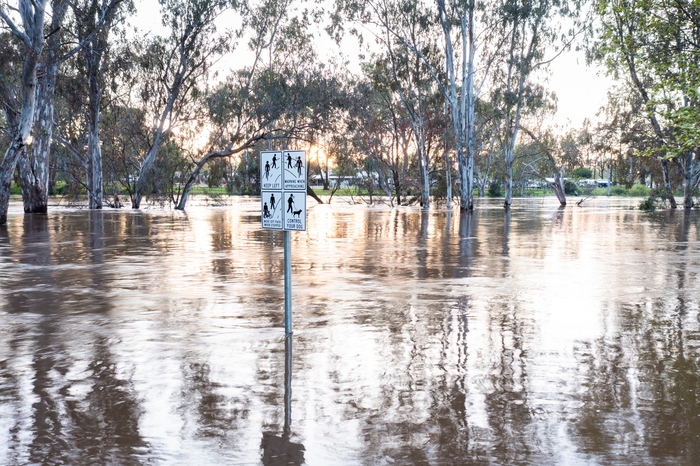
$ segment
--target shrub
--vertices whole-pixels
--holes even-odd
[[[582,186],[584,187],[579,187],[581,193],[586,196],[590,196],[594,195],[594,190],[597,189],[591,186]]]
[[[655,189],[651,189],[649,192],[649,196],[640,203],[639,208],[640,210],[649,211],[653,211],[657,208],[663,208],[667,207],[667,201],[668,195],[663,191]]]
[[[621,185],[611,186],[611,194],[617,196],[624,196],[628,194],[628,193],[627,189],[623,186]]]
[[[578,187],[575,182],[574,182],[570,180],[565,180],[564,183],[564,190],[566,195],[578,195]]]
[[[629,195],[635,197],[646,197],[650,195],[650,188],[644,185],[640,184],[636,184],[630,188],[628,192]]]
[[[487,191],[487,195],[490,197],[499,197],[502,195],[501,190],[501,185],[500,181],[496,180],[492,181],[491,181],[488,187]]]
[[[656,208],[657,199],[653,196],[649,196],[649,197],[640,202],[639,207],[640,210],[644,211],[648,211],[650,212],[655,210]]]
[[[10,194],[14,195],[18,195],[21,194],[21,188],[18,183],[13,182],[11,183]]]

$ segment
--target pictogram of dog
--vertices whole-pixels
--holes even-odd
[[[293,216],[298,217],[299,217],[302,211],[302,209],[295,211],[293,211]]]

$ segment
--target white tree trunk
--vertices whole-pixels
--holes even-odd
[[[7,223],[10,188],[13,174],[18,158],[23,155],[31,133],[36,101],[37,72],[44,46],[44,16],[47,0],[19,0],[19,8],[23,23],[24,32],[20,31],[0,7],[0,15],[15,35],[23,41],[27,49],[22,73],[21,110],[19,121],[10,144],[0,165],[0,225]]]

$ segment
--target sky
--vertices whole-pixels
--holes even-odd
[[[586,117],[596,122],[596,114],[600,108],[605,105],[607,98],[607,92],[612,83],[611,78],[605,76],[603,70],[599,68],[587,67],[583,52],[570,51],[555,59],[551,66],[550,88],[557,93],[558,101],[557,121],[563,123],[569,120],[574,128],[580,126]]]

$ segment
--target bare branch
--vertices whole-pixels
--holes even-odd
[[[14,35],[16,35],[19,39],[23,41],[27,47],[31,49],[33,48],[31,40],[28,35],[21,31],[14,23],[11,19],[5,12],[1,7],[0,10],[0,17],[10,29]]]

